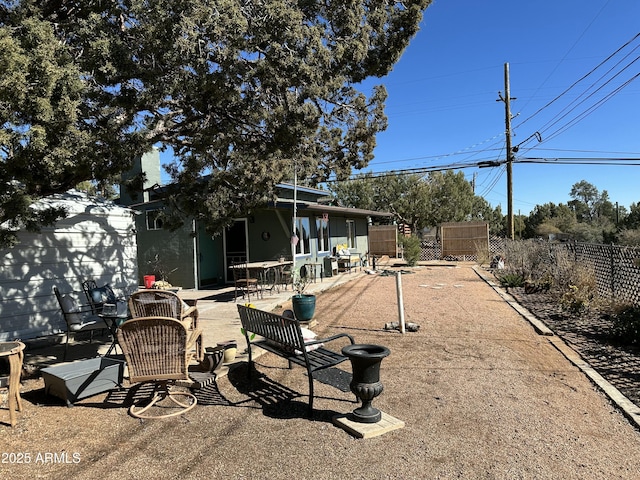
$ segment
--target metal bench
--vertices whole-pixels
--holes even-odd
[[[299,321],[295,319],[256,309],[237,305],[248,349],[249,363],[248,374],[250,375],[253,363],[252,356],[252,346],[257,346],[288,360],[290,369],[294,363],[307,369],[309,388],[309,398],[308,415],[312,416],[314,395],[313,382],[313,372],[335,366],[349,358],[325,347],[327,343],[340,338],[347,338],[351,344],[355,343],[353,337],[345,333],[334,335],[329,337],[305,342]]]

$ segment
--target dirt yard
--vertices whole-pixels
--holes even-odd
[[[268,353],[258,358],[254,380],[249,384],[243,364],[199,394],[199,405],[184,416],[158,421],[138,421],[128,415],[129,390],[88,398],[69,409],[43,394],[41,379],[25,381],[23,392],[25,408],[15,429],[0,426],[0,473],[2,478],[146,479],[203,478],[260,479],[342,479],[475,478],[484,479],[631,479],[640,477],[640,434],[580,370],[573,366],[545,337],[540,335],[465,263],[455,267],[428,266],[411,269],[402,278],[406,321],[420,325],[419,332],[402,334],[384,330],[385,323],[397,321],[396,276],[368,275],[318,296],[315,331],[322,336],[343,332],[351,333],[359,343],[385,344],[391,351],[380,368],[384,390],[373,405],[406,423],[404,428],[374,438],[358,439],[332,424],[332,418],[355,409],[354,396],[344,389],[351,371],[347,361],[340,366],[344,373],[332,372],[332,386],[317,380],[314,419],[306,418],[307,382],[303,368],[287,369],[285,361]]]

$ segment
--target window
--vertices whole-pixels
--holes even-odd
[[[330,241],[329,232],[329,227],[328,220],[321,217],[316,217],[317,244],[317,249],[318,253],[325,252],[329,252],[329,239]]]
[[[296,218],[296,234],[299,240],[296,246],[296,254],[302,255],[306,255],[310,254],[310,219],[306,217]]]
[[[147,230],[158,230],[162,229],[163,225],[163,221],[161,217],[161,212],[160,208],[155,210],[146,210],[146,220]]]
[[[352,249],[356,249],[356,226],[354,220],[346,220],[347,240],[347,248]]]

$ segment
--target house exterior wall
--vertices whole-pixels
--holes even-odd
[[[56,285],[63,294],[75,292],[74,296],[83,303],[87,303],[80,283],[86,279],[95,279],[98,285],[109,283],[116,293],[126,294],[135,289],[138,277],[133,212],[108,202],[95,201],[78,192],[71,192],[62,196],[56,196],[51,202],[68,208],[69,215],[52,227],[44,227],[40,233],[18,232],[20,243],[11,248],[0,251],[0,341],[19,339],[30,339],[66,331],[66,326],[52,288]]]
[[[136,224],[138,251],[137,260],[139,268],[138,284],[143,285],[143,275],[155,275],[157,280],[162,280],[164,274],[165,280],[173,285],[188,288],[195,288],[196,269],[195,254],[196,237],[193,222],[187,220],[182,227],[174,231],[170,231],[162,228],[149,228],[148,213],[155,210],[160,206],[156,203],[151,203],[146,210],[141,208],[141,214],[136,217]]]

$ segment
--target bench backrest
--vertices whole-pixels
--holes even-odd
[[[302,331],[298,320],[282,316],[272,313],[241,305],[237,305],[243,329],[247,332],[255,333],[267,339],[278,343],[301,351],[305,351],[305,346]]]

